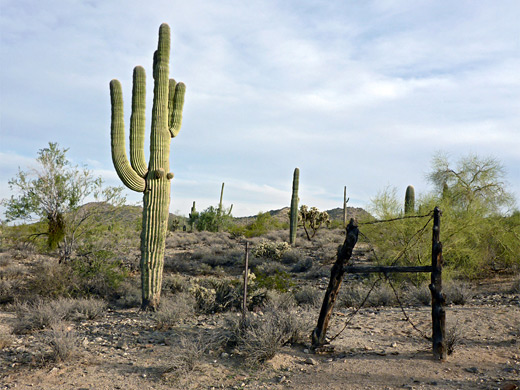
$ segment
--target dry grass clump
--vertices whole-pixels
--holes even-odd
[[[313,259],[309,257],[308,257],[300,259],[296,264],[294,264],[291,270],[291,272],[297,273],[301,273],[309,271],[313,266]]]
[[[190,283],[188,278],[182,275],[178,274],[167,274],[169,275],[164,275],[163,279],[162,288],[163,293],[166,292],[173,294],[180,292],[184,292],[188,291],[190,287]]]
[[[357,283],[348,281],[339,291],[336,304],[338,308],[348,308],[352,307],[356,308],[360,306],[365,298],[369,290],[366,286],[361,283]]]
[[[37,301],[33,303],[26,303],[18,304],[15,308],[17,319],[14,328],[14,332],[18,334],[23,334],[30,333],[36,330],[47,328],[59,323],[64,320],[93,319],[100,317],[106,308],[106,303],[98,299],[79,299],[62,298],[52,301]]]
[[[142,299],[142,294],[140,286],[140,282],[136,279],[128,279],[123,282],[118,288],[117,297],[115,300],[115,304],[119,307],[124,308],[129,308],[140,307]]]
[[[61,321],[65,318],[66,312],[69,309],[63,305],[56,302],[47,302],[39,301],[31,304],[29,303],[18,304],[15,308],[17,318],[14,327],[14,333],[19,334],[25,334],[48,327]]]
[[[517,279],[513,281],[512,285],[510,289],[510,293],[515,294],[520,294],[520,277],[517,277]]]
[[[324,292],[316,288],[309,286],[305,286],[293,293],[296,301],[300,305],[308,305],[312,307],[319,307],[323,300]]]
[[[186,376],[191,372],[201,367],[203,355],[211,348],[211,343],[205,338],[200,335],[180,335],[176,344],[172,346],[170,362],[171,360],[171,366],[164,373],[173,373],[175,380],[182,376]]]
[[[443,287],[443,292],[446,296],[446,304],[464,305],[471,299],[475,296],[474,289],[468,284],[463,282],[457,281],[450,281],[445,283]]]
[[[451,355],[455,350],[461,343],[463,333],[463,329],[459,325],[457,321],[455,324],[448,325],[446,326],[445,343],[446,350],[448,355]]]
[[[16,289],[17,291],[16,285],[16,281],[2,280],[0,280],[0,305],[14,302],[15,295]]]
[[[225,318],[226,322],[221,339],[227,346],[232,348],[244,357],[246,365],[253,367],[257,366],[274,357],[286,343],[299,343],[307,341],[312,325],[305,320],[297,312],[294,297],[290,294],[279,294],[270,292],[267,302],[262,311],[262,315],[254,314],[248,314],[244,322],[241,316],[231,315]]]
[[[176,325],[182,321],[193,316],[195,312],[195,306],[196,302],[194,297],[190,294],[186,292],[181,292],[176,294],[171,298],[167,298],[163,297],[158,311],[153,313],[153,317],[156,322],[158,329],[165,330],[169,329]]]
[[[78,299],[71,300],[71,309],[65,319],[86,319],[91,320],[100,318],[105,311],[107,307],[107,303],[101,299],[89,298],[82,298]]]
[[[13,340],[11,336],[7,334],[0,334],[0,350],[1,350],[10,346],[13,344]]]
[[[75,356],[77,353],[80,342],[79,338],[72,328],[61,322],[59,322],[52,325],[51,328],[45,336],[46,341],[52,350],[50,358],[55,361],[65,361]]]
[[[395,294],[391,287],[386,283],[384,283],[377,286],[372,291],[370,295],[367,303],[371,306],[375,307],[386,306],[390,306],[396,304],[396,299]],[[367,294],[369,289],[367,287]]]
[[[407,288],[406,295],[407,302],[428,306],[431,305],[431,292],[429,289],[427,284],[423,284],[419,286],[412,285]]]

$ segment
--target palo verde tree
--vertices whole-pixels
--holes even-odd
[[[47,244],[49,249],[53,250],[58,248],[62,259],[68,258],[71,254],[78,231],[94,215],[99,211],[103,203],[120,204],[125,200],[121,195],[122,187],[103,187],[102,177],[95,177],[92,172],[85,167],[76,166],[71,164],[66,155],[68,149],[61,149],[57,143],[50,142],[48,146],[39,150],[35,168],[25,171],[19,170],[16,176],[8,182],[10,187],[18,195],[12,195],[10,199],[5,199],[1,202],[6,208],[5,216],[7,221],[22,220],[30,220],[36,217],[47,220],[47,231],[40,233],[47,236]],[[81,207],[88,198],[101,203],[87,208]]]
[[[427,233],[429,229],[423,229],[428,218],[416,218],[428,214],[438,205],[442,211],[442,228],[443,256],[447,267],[453,274],[472,278],[485,276],[487,272],[520,270],[520,214],[515,209],[514,196],[507,190],[506,173],[501,163],[492,157],[482,157],[475,155],[464,156],[453,164],[445,154],[436,154],[433,158],[430,172],[427,177],[434,187],[433,191],[419,197],[416,201],[416,212],[412,219],[399,219],[404,216],[401,201],[397,199],[395,189],[386,189],[373,199],[370,211],[380,219],[398,219],[391,223],[368,225],[362,229],[378,251],[378,259],[383,263],[405,265],[426,265],[430,256],[431,242]]]
[[[170,27],[166,24],[161,24],[159,31],[158,49],[154,52],[153,63],[154,93],[151,122],[150,159],[147,165],[144,158],[145,109],[145,70],[139,66],[135,67],[133,75],[132,108],[130,128],[130,163],[127,157],[125,148],[122,89],[120,82],[114,79],[110,83],[110,90],[112,110],[111,128],[112,150],[112,158],[117,174],[126,186],[135,191],[143,193],[143,212],[141,238],[141,263],[142,309],[147,310],[156,310],[159,304],[164,260],[165,241],[169,214],[170,194],[170,182],[173,177],[169,167],[170,147],[171,138],[175,137],[180,131],[186,86],[169,78],[170,40]]]
[[[459,211],[474,211],[479,210],[487,216],[512,211],[515,205],[514,196],[507,191],[507,184],[505,180],[506,173],[504,167],[498,160],[492,157],[482,157],[472,154],[461,158],[454,166],[450,162],[447,155],[442,153],[437,153],[434,157],[432,163],[432,169],[428,176],[429,181],[434,185],[437,197],[441,197],[448,201],[453,208]]]

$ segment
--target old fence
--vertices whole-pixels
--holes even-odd
[[[424,230],[433,218],[431,260],[431,266],[350,266],[346,265],[350,259],[360,233],[357,223],[352,219],[348,225],[345,242],[339,251],[337,258],[331,270],[331,276],[320,312],[317,325],[312,334],[312,347],[316,350],[325,344],[328,324],[331,317],[336,299],[345,273],[359,273],[363,274],[374,273],[384,274],[397,296],[395,289],[387,277],[388,273],[419,272],[431,273],[431,281],[429,288],[431,292],[432,324],[432,347],[434,358],[438,360],[445,360],[447,352],[445,341],[445,299],[442,292],[442,267],[443,263],[442,250],[442,245],[440,241],[441,211],[437,206],[430,214],[423,216],[405,216],[400,219],[412,218],[431,217],[422,230]],[[409,319],[400,302],[399,303],[406,319],[417,329]],[[377,221],[371,223],[391,222],[395,220]],[[375,283],[368,293],[365,302],[374,287]],[[363,306],[364,301],[354,314]],[[349,324],[347,321],[343,329]],[[339,333],[331,339],[338,337]]]

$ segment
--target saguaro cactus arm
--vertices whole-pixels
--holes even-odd
[[[182,82],[178,83],[173,79],[169,79],[169,97],[168,101],[169,121],[169,128],[170,134],[172,138],[177,136],[180,130],[182,122],[182,114],[184,102],[184,98],[186,90],[186,85]]]
[[[112,111],[111,120],[111,147],[113,163],[118,175],[124,184],[129,188],[138,192],[144,192],[146,186],[145,179],[138,174],[131,166],[127,158],[124,135],[124,120],[123,107],[122,88],[120,82],[114,79],[110,83],[110,90]]]
[[[144,68],[140,66],[135,66],[133,74],[132,107],[132,110],[130,122],[130,159],[131,165],[138,175],[144,178],[146,176],[148,169],[145,160],[144,150],[145,132],[145,115],[146,83],[146,76]]]

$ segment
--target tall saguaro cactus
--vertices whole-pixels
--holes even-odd
[[[414,213],[415,207],[415,191],[413,186],[409,185],[406,190],[405,197],[405,214],[409,214]]]
[[[298,219],[298,198],[299,176],[299,168],[295,168],[293,176],[292,195],[291,201],[290,216],[290,239],[289,241],[290,245],[294,245],[296,240],[297,225]]]
[[[181,127],[183,106],[186,87],[183,83],[176,83],[174,79],[169,79],[170,29],[167,24],[161,24],[159,31],[158,49],[154,52],[153,63],[154,93],[152,112],[149,165],[145,163],[144,150],[145,116],[145,70],[139,66],[135,67],[133,75],[132,106],[130,129],[130,163],[128,160],[125,149],[122,90],[120,82],[114,79],[110,83],[110,90],[112,110],[111,127],[112,158],[117,174],[127,187],[138,192],[143,192],[143,213],[141,239],[141,260],[142,310],[156,310],[159,304],[164,260],[164,254],[170,198],[170,180],[174,177],[169,168],[170,145],[171,139],[177,135]]]

